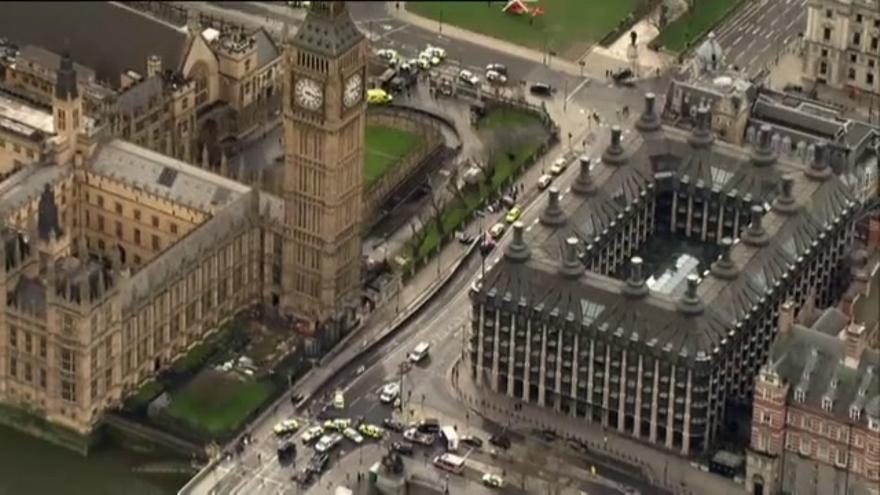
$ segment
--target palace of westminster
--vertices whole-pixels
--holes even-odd
[[[311,9],[302,28],[279,47],[263,32],[188,31],[173,68],[162,70],[163,56],[145,56],[146,74],[120,69],[120,85],[111,90],[94,82],[94,72],[73,62],[70,55],[60,56],[29,46],[4,59],[4,90],[0,95],[0,288],[0,402],[83,434],[91,433],[106,409],[116,407],[144,381],[164,368],[238,311],[258,303],[273,304],[292,317],[310,345],[318,346],[327,334],[331,340],[352,323],[361,295],[360,210],[364,145],[366,40],[352,22],[343,2],[325,2]],[[196,156],[196,120],[219,109],[234,115],[232,133],[257,124],[266,104],[281,97],[286,163],[279,195],[268,194],[190,164]],[[106,11],[110,3],[74,4],[77,9]],[[134,30],[141,14],[115,4],[112,8],[135,19]]]

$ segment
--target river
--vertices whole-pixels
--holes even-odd
[[[4,427],[0,427],[0,495],[32,495],[72,493],[86,495],[172,495],[188,480],[186,475],[150,474],[135,473],[133,468],[153,463],[161,463],[175,459],[167,453],[161,455],[154,453],[138,453],[108,444],[94,448],[88,458],[43,441]]]

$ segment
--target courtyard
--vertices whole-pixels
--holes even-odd
[[[617,28],[619,24],[647,0],[539,0],[527,3],[530,8],[540,7],[545,14],[534,17],[528,14],[514,15],[501,12],[507,1],[469,2],[447,1],[409,2],[406,8],[413,13],[436,21],[440,24],[449,24],[540,51],[553,52],[564,58],[575,60],[583,56],[589,47]]]

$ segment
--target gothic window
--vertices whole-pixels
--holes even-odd
[[[63,400],[70,402],[76,402],[76,384],[72,381],[66,380],[62,380],[61,387],[61,394]]]
[[[73,351],[62,347],[60,355],[60,363],[62,372],[74,374],[76,371],[76,357]]]

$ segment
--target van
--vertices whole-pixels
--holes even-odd
[[[416,363],[420,362],[427,357],[429,352],[430,344],[426,342],[421,342],[408,354],[408,358],[411,362]]]
[[[456,455],[446,453],[434,458],[433,463],[437,468],[456,474],[460,474],[464,469],[465,463],[465,459]]]

